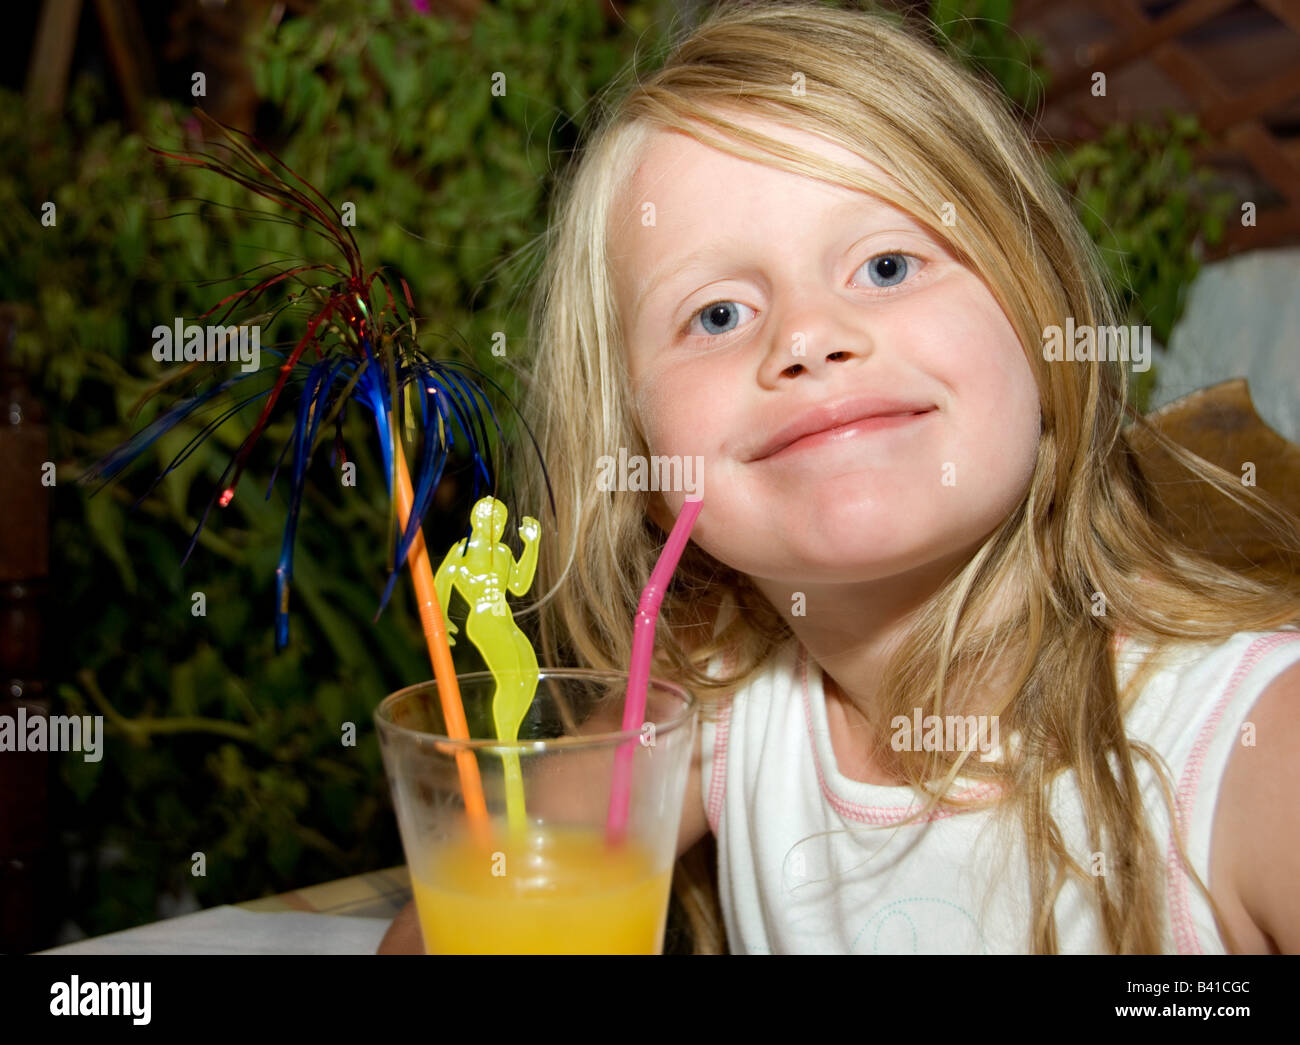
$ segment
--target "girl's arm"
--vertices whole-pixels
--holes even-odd
[[[1238,744],[1229,759],[1220,790],[1211,846],[1211,893],[1222,907],[1238,953],[1300,953],[1300,757],[1300,662],[1283,672],[1267,686],[1249,714],[1258,738],[1253,748]]]
[[[397,915],[386,933],[377,950],[376,954],[425,954],[422,935],[414,902],[410,901]]]

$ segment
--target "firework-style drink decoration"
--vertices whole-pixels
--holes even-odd
[[[320,235],[336,249],[342,261],[285,264],[220,301],[200,317],[228,330],[235,317],[270,322],[289,306],[308,307],[301,334],[287,353],[266,348],[279,362],[218,381],[166,408],[154,421],[94,465],[82,479],[109,482],[159,438],[208,404],[220,404],[217,413],[150,484],[145,496],[228,418],[260,401],[255,423],[228,463],[194,531],[184,558],[188,559],[214,506],[230,504],[252,453],[289,390],[297,391],[293,427],[272,474],[271,486],[289,457],[289,508],[276,576],[276,647],[286,647],[295,537],[310,460],[322,441],[333,435],[333,457],[347,462],[342,430],[349,405],[355,405],[373,418],[389,487],[389,576],[378,607],[383,612],[403,564],[409,566],[449,736],[469,739],[444,619],[421,529],[452,449],[460,438],[473,464],[472,503],[496,487],[487,420],[502,438],[497,416],[476,378],[501,387],[468,364],[431,358],[418,347],[412,297],[404,279],[398,295],[382,270],[367,271],[352,233],[333,204],[274,155],[246,136],[196,110],[196,115],[216,133],[212,151],[180,154],[151,150],[175,162],[207,169],[278,205],[283,211],[269,220],[291,221]],[[456,759],[469,822],[481,841],[488,837],[488,816],[474,755],[466,750]],[[249,315],[279,285],[302,288],[277,307]],[[409,471],[401,433],[418,430],[422,437],[413,475]],[[201,366],[201,353],[146,394],[146,399]]]

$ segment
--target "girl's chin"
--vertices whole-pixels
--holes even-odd
[[[866,584],[890,581],[925,572],[927,567],[948,569],[947,563],[936,562],[932,553],[916,548],[900,548],[890,555],[882,548],[867,549],[861,548],[841,549],[839,554],[828,554],[829,547],[816,549],[787,548],[785,554],[778,558],[767,555],[725,555],[710,554],[741,572],[756,577],[763,577],[787,583],[814,585]]]
[[[917,482],[897,489],[867,482],[855,483],[823,480],[815,483],[774,490],[769,496],[748,498],[742,502],[751,506],[751,526],[760,524],[765,531],[789,534],[793,540],[808,544],[832,541],[839,547],[869,547],[868,534],[872,543],[913,541],[918,524],[931,524],[952,514],[952,500],[918,496]],[[721,502],[722,490],[717,490],[714,500]],[[706,490],[705,503],[710,501]]]
[[[978,543],[979,534],[958,533],[941,524],[950,519],[950,511],[934,505],[901,505],[885,510],[878,504],[857,506],[841,505],[822,511],[814,504],[774,506],[766,510],[754,508],[746,519],[727,509],[721,490],[713,500],[707,495],[692,541],[714,558],[736,570],[758,577],[805,577],[811,582],[846,583],[883,579],[948,563],[957,551]],[[758,533],[737,541],[738,536],[757,529]]]

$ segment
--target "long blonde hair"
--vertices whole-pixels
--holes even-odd
[[[1228,571],[1194,552],[1162,523],[1158,492],[1141,472],[1124,422],[1146,425],[1130,407],[1123,364],[1111,361],[1049,365],[1041,351],[1043,329],[1053,324],[1117,325],[1116,297],[1098,253],[998,93],[885,15],[790,3],[721,7],[675,48],[661,68],[640,82],[611,87],[578,162],[564,175],[547,235],[547,254],[531,317],[536,350],[526,413],[538,437],[556,497],[538,570],[537,628],[547,662],[625,669],[638,597],[665,537],[648,515],[646,493],[596,490],[596,457],[608,453],[650,454],[631,407],[607,249],[609,214],[650,130],[673,129],[737,156],[875,195],[904,211],[939,238],[993,293],[1019,337],[1038,384],[1043,429],[1032,479],[1020,505],[921,610],[882,678],[876,726],[913,711],[942,716],[956,680],[980,678],[991,650],[1009,651],[1011,683],[994,713],[1023,739],[1017,754],[1003,761],[968,760],[966,752],[894,752],[880,727],[873,757],[928,798],[918,817],[945,801],[957,773],[995,779],[1026,835],[1033,906],[1030,949],[1053,954],[1058,949],[1054,905],[1066,876],[1076,876],[1095,899],[1108,949],[1116,953],[1157,952],[1163,937],[1162,856],[1144,815],[1135,759],[1154,766],[1173,810],[1167,770],[1153,750],[1126,737],[1112,642],[1118,632],[1159,649],[1172,639],[1211,640],[1244,630],[1268,630],[1300,620],[1300,592]],[[690,544],[662,606],[654,671],[691,687],[708,708],[756,676],[793,632],[746,578]],[[819,133],[891,173],[896,184],[883,183],[725,119],[727,112],[743,112]],[[1092,849],[1106,851],[1108,874],[1092,875],[1067,852],[1049,808],[1049,785],[1065,770],[1076,773]],[[1145,428],[1199,482],[1253,510],[1300,559],[1293,520],[1228,474]],[[1013,617],[991,630],[985,625],[995,594],[1013,577],[1023,598]],[[547,504],[538,474],[524,470],[517,479],[524,505]],[[726,650],[736,670],[711,677],[708,662]],[[726,603],[738,610],[715,636],[710,628]],[[940,220],[948,203],[958,221]]]

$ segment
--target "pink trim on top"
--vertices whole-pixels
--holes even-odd
[[[1180,781],[1176,803],[1177,827],[1183,829],[1194,807],[1206,754],[1221,720],[1237,691],[1261,658],[1280,646],[1300,640],[1300,632],[1278,632],[1260,637],[1252,643],[1235,668],[1223,695],[1215,705],[1200,731]],[[1171,832],[1167,848],[1166,870],[1171,923],[1178,952],[1182,954],[1204,954],[1191,914],[1190,903],[1190,877],[1179,861],[1174,836]]]
[[[834,810],[842,816],[861,822],[881,825],[898,823],[908,819],[913,812],[922,806],[916,802],[905,806],[865,806],[847,801],[832,791],[824,774],[815,740],[809,690],[808,657],[806,649],[799,644],[798,667],[801,675],[803,702],[808,735],[821,792]],[[984,783],[954,794],[953,799],[977,799],[1002,793],[1002,788],[994,783]],[[932,811],[914,823],[929,822],[972,811],[961,809],[941,809]]]
[[[706,807],[706,819],[713,834],[717,839],[720,819],[724,803],[726,782],[726,759],[734,693],[726,701],[715,727],[715,737],[711,778],[708,791],[708,803]],[[724,671],[729,674],[734,668],[735,654],[729,650],[724,659]]]

